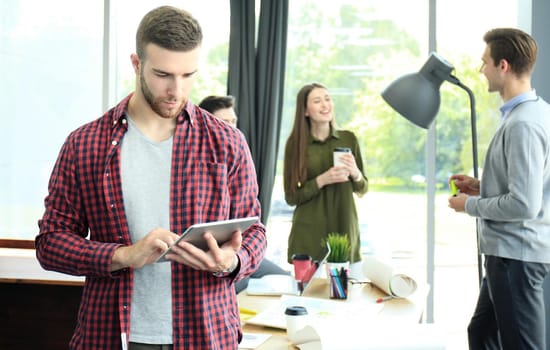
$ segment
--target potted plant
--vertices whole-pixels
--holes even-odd
[[[330,270],[335,268],[339,270],[343,267],[345,269],[349,269],[351,250],[351,243],[348,234],[343,234],[335,232],[328,233],[325,243],[330,247],[330,253],[327,259],[327,275],[330,275]]]

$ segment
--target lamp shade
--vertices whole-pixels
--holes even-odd
[[[450,75],[454,67],[444,59],[435,53],[431,53],[428,59],[419,72],[406,75],[399,78],[390,84],[381,94],[384,99],[390,106],[407,119],[418,126],[427,129],[431,124],[435,118],[439,110],[440,102],[440,94],[439,89],[443,81],[449,79]]]

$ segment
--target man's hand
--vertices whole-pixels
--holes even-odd
[[[198,270],[208,271],[213,273],[223,271],[228,269],[233,265],[236,253],[240,249],[242,241],[242,235],[240,231],[235,231],[231,239],[219,247],[216,240],[208,231],[203,235],[210,250],[206,252],[185,241],[180,241],[177,245],[173,247],[171,252],[164,256],[169,260],[184,264]]]
[[[449,207],[453,209],[457,212],[464,212],[465,210],[465,203],[468,197],[468,195],[463,193],[459,193],[455,196],[449,197]]]
[[[472,177],[465,175],[452,175],[449,179],[449,181],[455,181],[455,184],[460,192],[470,195],[479,195],[480,191],[480,181]]]
[[[176,241],[178,237],[178,235],[165,229],[157,228],[148,233],[147,235],[132,245],[118,248],[113,255],[111,267],[111,271],[114,271],[129,267],[136,268],[140,268],[147,264],[154,263],[164,251]]]

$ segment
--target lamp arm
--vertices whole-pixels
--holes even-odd
[[[449,79],[445,79],[448,81],[455,85],[456,85],[463,89],[468,93],[470,100],[470,105],[471,127],[472,148],[473,162],[473,168],[474,176],[477,180],[479,178],[478,169],[478,161],[477,138],[476,116],[475,105],[475,98],[472,90],[465,85],[461,83],[459,79],[450,74]]]

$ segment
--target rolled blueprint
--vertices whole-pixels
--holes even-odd
[[[395,270],[392,266],[373,257],[366,257],[363,262],[363,273],[372,283],[389,295],[394,297],[403,298],[407,297],[416,291],[417,287],[416,281],[411,277]]]

